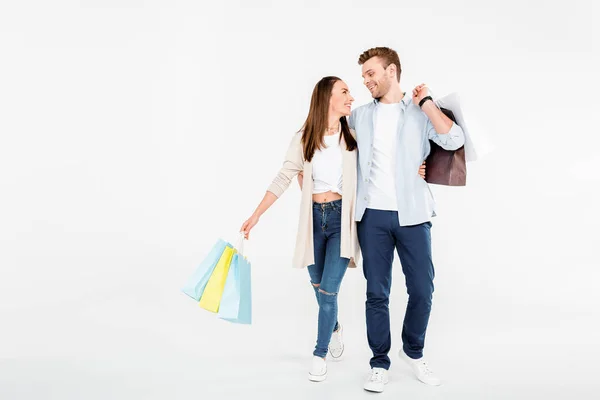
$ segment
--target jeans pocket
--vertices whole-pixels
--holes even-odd
[[[332,207],[333,209],[337,215],[341,215],[342,211],[342,207],[341,204],[338,205],[336,204]]]

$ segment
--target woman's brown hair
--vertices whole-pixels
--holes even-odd
[[[316,84],[312,94],[310,106],[308,115],[301,131],[303,131],[302,138],[303,150],[303,154],[306,161],[310,162],[314,155],[315,151],[325,147],[324,136],[328,128],[328,113],[330,100],[333,88],[336,82],[342,80],[334,76],[328,76],[323,78]],[[356,141],[352,135],[346,117],[340,117],[341,131],[348,151],[352,151],[356,149],[357,145]]]

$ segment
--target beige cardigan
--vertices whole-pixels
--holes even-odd
[[[314,264],[313,221],[313,205],[312,196],[313,192],[312,163],[304,160],[301,139],[303,133],[299,132],[293,138],[288,149],[284,163],[278,174],[268,189],[279,198],[289,186],[293,179],[302,171],[305,178],[303,182],[298,230],[295,251],[293,259],[293,267],[302,268]],[[361,255],[358,240],[355,218],[355,212],[357,185],[357,150],[348,151],[342,135],[341,148],[343,153],[342,204],[341,227],[341,246],[340,253],[341,257],[350,259],[349,267],[355,267],[361,263]],[[350,132],[355,136],[355,131]]]

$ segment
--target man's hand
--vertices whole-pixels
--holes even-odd
[[[426,162],[424,161],[420,167],[418,171],[418,175],[419,174],[421,178],[425,179],[426,175]],[[302,190],[303,184],[303,174],[301,173],[299,173],[297,178],[301,190]]]
[[[418,106],[420,101],[425,97],[427,96],[429,91],[425,84],[422,84],[415,87],[412,92],[412,99],[414,104]]]
[[[422,165],[420,167],[418,173],[419,174],[421,178],[425,179],[426,175],[426,165],[425,160]]]

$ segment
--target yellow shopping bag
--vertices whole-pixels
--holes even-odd
[[[224,289],[227,276],[233,256],[237,251],[230,246],[226,246],[205,288],[199,303],[200,307],[215,313],[218,312],[221,299]]]

